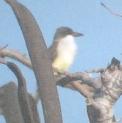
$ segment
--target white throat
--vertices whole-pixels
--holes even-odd
[[[61,54],[65,56],[65,54],[70,55],[72,57],[74,57],[75,53],[76,55],[77,46],[75,42],[75,40],[73,36],[71,35],[69,35],[65,37],[61,39],[61,40],[58,45],[57,49],[58,53],[58,54],[62,55]]]

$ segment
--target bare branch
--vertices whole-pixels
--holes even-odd
[[[103,3],[101,1],[101,6],[102,6],[109,12],[111,12],[109,13],[115,16],[122,17],[122,14],[117,13],[115,12]]]
[[[81,93],[81,95],[82,95],[87,98],[90,97],[92,97],[94,92],[94,86],[92,85],[94,82],[92,78],[88,76],[90,74],[79,72],[75,72],[77,73],[67,73],[67,75],[61,76],[60,76],[57,78],[55,78],[56,80],[57,85],[64,87],[66,87],[77,91]]]
[[[104,70],[104,68],[96,68],[89,70],[85,71],[85,72],[90,73],[102,73]]]
[[[17,91],[17,87],[15,83],[16,82],[9,82],[9,83],[1,87],[0,88],[0,108],[2,108],[2,111],[4,112],[2,112],[5,118],[6,122],[7,123],[26,123],[23,121],[23,117],[22,117],[19,105],[17,92],[18,90]]]
[[[16,50],[8,49],[5,48],[5,49],[0,50],[0,57],[8,57],[16,60],[20,62],[28,67],[32,69],[32,67],[31,62],[29,58],[25,57],[25,55],[24,55],[20,52]]]
[[[92,98],[94,93],[94,89],[86,84],[82,84],[80,81],[76,81],[74,82],[69,83],[76,89],[74,90],[76,90],[83,96],[87,98],[91,98],[90,97]]]
[[[29,96],[29,95],[26,88],[26,83],[25,79],[20,70],[17,66],[17,65],[11,62],[7,62],[7,65],[12,72],[16,75],[18,82],[18,94],[19,102],[21,110],[25,123],[39,123],[39,118],[38,113],[34,111],[36,110],[34,110],[32,111],[33,106],[36,107],[36,103],[35,105],[33,105],[34,101],[33,99],[33,103],[31,98],[33,97]],[[36,117],[34,113],[36,113],[37,115]],[[35,120],[37,121],[34,121]]]
[[[0,53],[0,55],[4,57],[8,57],[16,60],[22,63],[28,67],[32,69],[32,67],[30,59],[29,59],[26,57],[20,52],[16,50],[8,49],[3,49]],[[81,76],[80,73],[76,73],[71,75],[72,74],[68,73],[70,77],[66,77],[66,76],[62,78],[63,77],[59,77],[57,80],[56,78],[57,82],[58,80],[57,85],[65,87],[72,89],[73,89],[77,90],[76,88],[77,79],[78,81]],[[0,61],[3,62],[3,58],[2,57]],[[84,93],[82,92],[80,91],[80,93]],[[86,90],[88,89],[83,89]],[[78,90],[78,92],[79,90],[78,88]],[[70,83],[71,82],[73,83]],[[83,87],[83,84],[82,85]]]
[[[96,82],[96,79],[92,79],[92,77],[90,77],[88,73],[78,72],[80,73],[66,74],[68,75],[63,78],[63,77],[57,81],[59,85],[60,84],[64,84],[61,86],[65,86],[66,84],[70,84],[78,91],[82,94],[85,94],[85,96],[87,99],[87,109],[89,117],[91,123],[112,123],[116,121],[113,114],[112,113],[112,107],[116,102],[118,100],[122,93],[122,83],[121,85],[122,79],[122,71],[119,65],[120,65],[120,63],[116,64],[113,63],[113,59],[111,62],[111,65],[115,65],[116,66],[115,69],[111,69],[111,66],[110,66],[106,68],[101,72],[101,69],[96,71],[96,70],[91,71],[94,72],[100,72],[99,77]],[[82,83],[90,87],[93,87],[93,91],[91,91],[87,90],[87,88],[82,89]],[[95,87],[97,83],[101,83],[103,85],[101,86]],[[89,92],[88,94],[84,91],[86,90]],[[71,84],[73,83],[75,83],[75,85]],[[113,85],[111,89],[111,84]],[[90,93],[90,91],[91,92],[91,96]]]

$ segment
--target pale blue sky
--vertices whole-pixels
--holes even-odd
[[[77,31],[84,33],[85,36],[82,38],[77,38],[77,42],[79,49],[74,63],[70,69],[73,72],[78,71],[82,71],[90,69],[96,67],[105,67],[110,61],[113,56],[118,57],[122,62],[122,55],[119,54],[122,53],[122,47],[121,49],[122,43],[122,18],[117,17],[113,16],[104,9],[100,4],[101,1],[108,5],[116,11],[122,13],[122,1],[120,0],[117,1],[113,0],[72,0],[60,0],[62,1],[54,0],[47,1],[45,0],[18,0],[22,3],[32,12],[42,30],[45,39],[48,46],[50,45],[56,28],[60,26],[68,26]],[[12,11],[8,5],[2,0],[0,2],[0,45],[8,44],[9,48],[15,49],[27,54],[27,52],[22,34],[15,17]],[[61,103],[64,123],[88,123],[86,116],[85,102],[84,98],[79,95],[78,93],[67,89],[59,88],[59,92]],[[19,64],[28,82],[28,88],[30,92],[34,92],[35,88],[36,89],[34,76],[32,71],[22,65],[18,63]],[[0,86],[11,80],[15,80],[16,79],[12,73],[4,66],[0,66],[0,76],[2,76],[0,79]],[[120,108],[122,104],[122,99],[119,100],[115,108],[115,111],[118,117],[122,117],[122,112]]]

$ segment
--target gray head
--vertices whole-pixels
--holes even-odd
[[[83,36],[83,34],[78,32],[74,32],[71,28],[67,27],[60,27],[58,28],[57,29],[55,33],[54,38],[55,39],[62,38],[68,35],[71,35],[75,37]]]

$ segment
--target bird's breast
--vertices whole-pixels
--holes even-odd
[[[64,72],[65,71],[70,67],[74,60],[76,53],[77,47],[76,45],[73,37],[68,37],[66,41],[66,39],[61,39],[63,40],[59,42],[57,49],[57,56],[53,63],[53,67],[57,69],[61,72]]]

